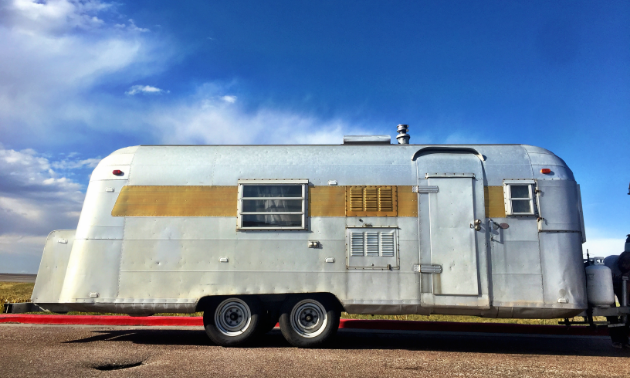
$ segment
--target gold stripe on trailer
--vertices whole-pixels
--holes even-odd
[[[504,199],[503,186],[484,186],[484,195],[485,209],[486,217],[491,218],[505,218],[506,216]]]
[[[413,192],[412,186],[397,186],[398,202],[398,217],[418,217],[418,193]]]
[[[171,217],[193,217],[197,216],[216,217],[237,217],[238,186],[124,186],[121,191],[112,211],[112,216],[148,216]],[[309,187],[308,206],[308,215],[312,217],[335,217],[356,216],[351,212],[347,214],[346,204],[347,192],[349,188],[359,188],[361,193],[361,211],[353,212],[359,216],[392,216],[407,217],[417,217],[417,193],[413,193],[411,186],[354,187],[336,186]],[[367,192],[364,201],[362,188],[371,188]],[[370,211],[363,211],[364,206]]]
[[[319,186],[317,187],[309,187],[308,208],[309,216],[314,217],[345,217],[346,207],[346,189],[342,186]]]
[[[136,216],[191,217],[201,216],[214,217],[236,217],[237,211],[238,188],[234,186],[124,186],[112,211],[112,216]]]

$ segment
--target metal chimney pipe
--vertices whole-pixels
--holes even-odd
[[[404,124],[399,124],[397,127],[398,134],[396,137],[397,141],[398,139],[398,144],[409,144],[410,137],[411,136],[407,134],[408,129],[408,125]]]

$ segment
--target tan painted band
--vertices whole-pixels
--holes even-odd
[[[211,217],[237,217],[237,210],[238,190],[236,186],[124,186],[112,211],[112,216],[143,216],[188,217],[202,216]],[[309,216],[316,217],[346,217],[346,186],[321,186],[319,187],[309,187],[308,206]],[[412,186],[396,186],[398,217],[417,217],[417,194],[412,192]],[[374,213],[369,216],[381,216],[392,215]]]
[[[506,216],[504,200],[503,186],[485,186],[484,189],[484,195],[485,209],[486,217],[491,218],[505,218]]]

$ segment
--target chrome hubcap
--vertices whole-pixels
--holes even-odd
[[[249,328],[251,321],[251,312],[248,305],[240,299],[236,298],[231,298],[219,303],[215,312],[215,325],[218,330],[225,335],[230,336],[237,336],[243,333]]]
[[[327,324],[327,318],[326,311],[323,305],[317,301],[312,299],[307,299],[297,303],[293,308],[290,317],[291,326],[295,331],[303,337],[310,338],[316,337],[323,332]]]

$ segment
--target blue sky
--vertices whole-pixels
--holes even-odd
[[[134,1],[6,0],[0,3],[0,248],[0,272],[36,272],[46,235],[52,229],[75,228],[91,170],[99,159],[124,146],[140,144],[221,144],[340,143],[344,134],[395,134],[396,123],[409,123],[412,143],[525,143],[548,148],[568,162],[582,188],[589,250],[599,256],[622,251],[625,234],[630,232],[630,196],[626,195],[630,174],[630,2],[626,1],[263,1]]]

